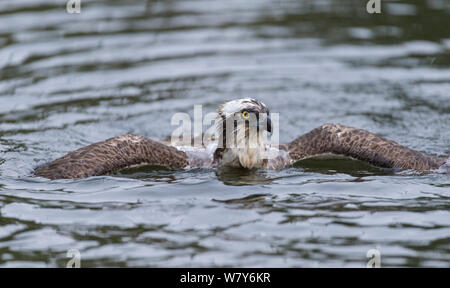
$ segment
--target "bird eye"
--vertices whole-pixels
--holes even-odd
[[[242,115],[244,119],[248,119],[250,115],[248,111],[244,111],[243,110]]]

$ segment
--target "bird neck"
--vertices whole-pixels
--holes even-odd
[[[222,165],[238,166],[251,169],[252,168],[264,168],[267,164],[267,149],[268,147],[265,133],[255,130],[255,133],[249,133],[249,127],[233,130],[234,134],[227,133],[225,123],[223,123],[223,127],[221,133],[219,133],[218,146],[214,154],[214,163]],[[232,137],[232,139],[227,139],[227,135]]]

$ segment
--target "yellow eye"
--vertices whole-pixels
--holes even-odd
[[[244,112],[243,110],[242,115],[244,119],[248,119],[250,115],[249,112],[245,111]]]

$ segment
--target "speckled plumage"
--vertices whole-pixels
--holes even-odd
[[[381,167],[420,170],[426,170],[437,169],[445,163],[445,159],[430,155],[417,151],[411,149],[362,129],[358,129],[338,124],[325,124],[296,139],[288,144],[288,151],[293,160],[298,160],[326,153],[330,153],[348,156],[357,159],[368,162],[373,165]]]
[[[81,148],[68,154],[63,157],[56,160],[35,170],[35,175],[51,179],[76,178],[83,178],[91,176],[97,176],[112,173],[133,165],[146,164],[169,166],[176,168],[182,168],[188,166],[189,162],[185,153],[174,148],[152,140],[137,135],[127,134],[128,135],[119,136]]]
[[[259,143],[257,149],[248,147],[240,148],[220,147],[205,154],[198,150],[187,147],[174,147],[136,135],[129,134],[113,138],[81,148],[35,170],[35,175],[51,179],[72,178],[80,178],[103,175],[116,172],[127,167],[143,164],[158,165],[180,168],[201,166],[214,167],[225,165],[253,168],[279,169],[287,166],[299,160],[324,154],[330,153],[348,156],[382,167],[419,170],[423,171],[443,167],[449,171],[449,160],[446,165],[446,159],[430,155],[410,149],[395,142],[361,129],[354,128],[338,124],[325,124],[297,138],[290,143],[282,144],[276,149],[267,144],[260,134],[253,138],[248,135],[248,126],[241,128],[233,128],[238,136],[237,142],[249,139],[255,143]],[[267,107],[262,103],[250,98],[231,101],[219,106],[218,119],[223,125],[217,126],[219,137],[218,142],[225,145],[226,133],[225,119],[231,114],[239,113],[243,109],[257,113],[268,113]],[[209,151],[211,146],[204,143],[204,151]]]

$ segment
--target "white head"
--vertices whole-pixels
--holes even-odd
[[[246,168],[257,168],[264,167],[267,162],[267,132],[271,133],[272,125],[271,121],[268,115],[269,111],[265,104],[254,99],[248,98],[229,101],[219,106],[216,122],[216,128],[219,136],[218,149],[216,150],[215,157],[221,157],[222,164],[240,166]]]

